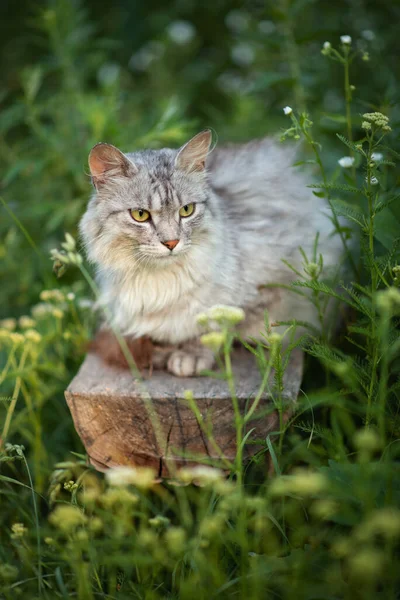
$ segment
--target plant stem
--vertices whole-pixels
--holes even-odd
[[[236,394],[230,353],[231,349],[231,345],[230,340],[227,339],[224,344],[224,351],[225,371],[234,410],[236,434],[236,471],[237,479],[240,489],[241,489],[243,478],[243,419],[241,414],[238,400]]]

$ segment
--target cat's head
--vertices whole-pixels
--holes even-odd
[[[154,268],[165,266],[187,254],[191,247],[206,243],[208,234],[213,229],[213,220],[209,204],[210,192],[206,176],[205,163],[211,142],[211,132],[207,130],[200,133],[178,150],[164,149],[124,154],[114,146],[102,143],[94,146],[89,156],[89,165],[95,193],[81,222],[80,227],[89,258],[100,267],[121,270],[140,268]]]

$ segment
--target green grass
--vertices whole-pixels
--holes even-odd
[[[118,3],[112,10],[100,1],[50,0],[31,6],[21,1],[26,18],[9,5],[8,26],[1,41],[4,57],[0,121],[1,192],[0,223],[0,487],[0,598],[144,598],[228,598],[300,600],[396,600],[400,594],[399,334],[400,294],[399,112],[395,60],[399,50],[397,4],[286,1],[242,6],[227,0],[205,6]],[[309,294],[323,321],[328,299],[338,303],[335,318],[341,322],[340,330],[332,337],[333,327],[285,345],[266,322],[265,345],[271,348],[267,359],[259,347],[256,359],[264,376],[275,368],[273,399],[280,418],[279,429],[260,441],[260,450],[248,464],[242,458],[250,417],[258,411],[257,399],[243,416],[237,409],[230,359],[231,345],[236,336],[234,324],[224,320],[219,337],[207,342],[221,344],[221,371],[232,389],[238,449],[227,479],[215,471],[174,473],[176,482],[151,483],[151,472],[137,471],[123,487],[90,469],[62,394],[82,360],[96,321],[91,306],[96,290],[86,263],[59,258],[53,273],[49,250],[62,246],[67,231],[73,236],[91,190],[86,165],[88,150],[98,141],[108,141],[126,150],[143,147],[176,146],[205,125],[215,128],[222,141],[247,139],[270,132],[303,141],[301,162],[310,165],[310,192],[325,197],[331,211],[332,233],[342,239],[347,270],[346,283],[322,281],[318,240],[308,240],[315,250],[303,254],[303,270],[294,272],[292,290]],[[286,423],[280,391],[288,358],[297,344],[306,352],[306,371],[296,409]],[[194,35],[183,44],[175,41],[169,27],[181,19],[194,25]],[[201,416],[189,392],[185,399],[201,422]],[[339,167],[337,160],[348,155],[350,168]],[[342,34],[352,35],[352,45],[339,42]],[[294,110],[286,117],[281,109],[288,104]],[[146,50],[152,62],[142,68]],[[211,438],[209,422],[200,424]],[[288,340],[296,325],[288,323]]]

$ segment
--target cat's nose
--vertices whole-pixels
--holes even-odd
[[[167,241],[163,241],[162,244],[169,248],[171,251],[176,247],[179,242],[179,240],[171,240]]]

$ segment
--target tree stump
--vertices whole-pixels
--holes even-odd
[[[236,453],[236,434],[232,400],[226,380],[210,377],[178,378],[164,371],[154,371],[151,377],[140,382],[132,377],[130,371],[108,366],[95,354],[88,354],[78,373],[64,393],[77,430],[93,466],[100,471],[119,465],[140,466],[151,466],[162,476],[166,476],[181,466],[203,461],[225,468],[222,456],[230,461],[234,460]],[[237,401],[242,414],[249,409],[259,389],[261,378],[254,356],[243,348],[233,350],[232,359]],[[252,430],[244,449],[244,457],[248,458],[256,453],[260,446],[256,441],[265,440],[268,433],[278,429],[278,419],[270,394],[266,391],[262,395],[256,410],[246,425],[246,431]],[[283,399],[291,404],[296,401],[303,373],[303,353],[295,349],[285,373]],[[203,427],[183,396],[186,390],[191,390],[199,412]],[[212,440],[204,430],[212,431]],[[271,375],[270,390],[274,384]]]

